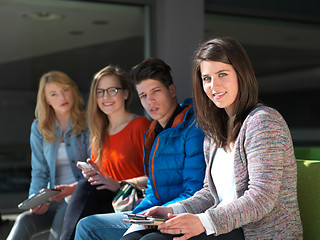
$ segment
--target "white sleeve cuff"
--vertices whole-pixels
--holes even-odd
[[[199,218],[206,231],[206,234],[209,235],[214,234],[216,233],[216,229],[215,228],[211,223],[209,217],[204,213],[199,213],[201,214],[196,214]]]
[[[172,203],[174,204],[169,204],[168,207],[171,207],[173,210],[173,214],[178,214],[185,213],[187,212],[185,208],[184,208],[182,204],[178,203]]]

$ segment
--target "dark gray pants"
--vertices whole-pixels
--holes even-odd
[[[143,230],[134,232],[128,234],[121,238],[121,240],[172,240],[174,236],[175,237],[180,236],[182,235],[178,235],[164,234],[157,230]],[[231,231],[230,233],[222,234],[218,236],[210,235],[208,236],[204,233],[201,234],[197,236],[190,238],[190,240],[245,240],[242,228],[241,228]]]

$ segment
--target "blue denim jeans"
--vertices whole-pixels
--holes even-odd
[[[123,213],[111,213],[107,214],[97,214],[86,217],[80,220],[77,225],[76,230],[75,236],[75,240],[96,240],[100,239],[107,240],[115,240],[120,239],[127,230],[131,225],[123,222],[124,217]]]

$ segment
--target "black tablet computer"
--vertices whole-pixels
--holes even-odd
[[[18,208],[21,209],[31,209],[39,205],[43,204],[48,201],[49,198],[54,195],[61,191],[62,190],[52,189],[41,189],[39,192],[30,198],[27,199],[18,205]]]

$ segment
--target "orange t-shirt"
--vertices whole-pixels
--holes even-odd
[[[107,175],[118,181],[120,181],[145,175],[144,171],[143,158],[143,138],[145,131],[149,128],[150,122],[146,117],[139,116],[130,121],[124,129],[117,133],[113,135],[108,136],[109,140],[108,144],[106,140],[104,147],[102,155],[102,166],[103,168],[101,172],[102,174]],[[95,158],[92,153],[92,160],[95,161]]]

